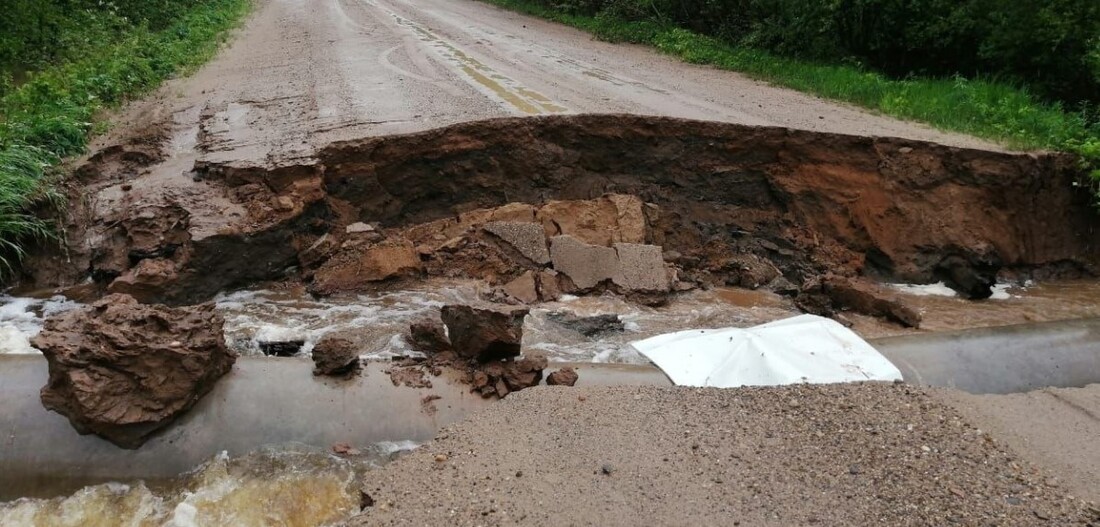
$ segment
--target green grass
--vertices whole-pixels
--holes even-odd
[[[992,80],[944,79],[917,78],[900,80],[850,65],[823,64],[783,57],[759,50],[736,46],[680,28],[652,21],[628,21],[604,14],[593,16],[570,14],[527,0],[482,0],[504,8],[548,19],[587,31],[604,40],[651,45],[661,51],[691,63],[709,65],[738,72],[778,85],[875,110],[890,116],[927,123],[942,130],[960,132],[995,141],[1012,148],[1068,151],[1080,155],[1083,170],[1091,175],[1091,185],[1100,182],[1100,123],[1090,122],[1084,115],[1066,111],[1059,105],[1043,102],[1024,88]]]
[[[182,13],[173,23],[156,32],[138,25],[121,32],[112,40],[92,40],[80,51],[83,58],[32,72],[24,84],[5,89],[0,100],[0,274],[11,272],[29,243],[58,237],[57,223],[34,213],[44,205],[54,205],[53,210],[61,213],[63,200],[57,188],[61,177],[59,166],[63,158],[83,152],[91,135],[105,127],[95,119],[102,110],[116,106],[127,99],[150,91],[171,76],[189,72],[213,56],[228,33],[251,8],[251,0],[207,0]]]

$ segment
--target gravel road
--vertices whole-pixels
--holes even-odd
[[[828,525],[1084,525],[1098,514],[1052,481],[1048,473],[1020,458],[922,389],[897,383],[718,390],[650,387],[578,388],[544,387],[521,391],[462,422],[442,430],[437,439],[380,470],[364,489],[376,503],[351,524],[355,525]]]
[[[124,124],[98,142],[100,148],[159,122],[168,124],[174,154],[187,164],[195,160],[257,164],[310,156],[318,147],[335,140],[418,131],[460,122],[494,117],[572,113],[626,113],[660,115],[853,134],[898,136],[980,148],[998,148],[969,136],[945,133],[750,80],[735,73],[687,64],[644,47],[601,42],[578,30],[510,12],[473,0],[260,0],[254,13],[219,56],[191,77],[170,82],[154,96],[135,103],[118,120]]]

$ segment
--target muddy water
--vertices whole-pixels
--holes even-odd
[[[474,303],[485,288],[481,281],[429,281],[410,289],[373,295],[336,296],[315,301],[301,289],[239,292],[219,297],[216,304],[226,320],[226,336],[231,347],[243,354],[259,354],[259,341],[305,340],[302,354],[308,353],[319,338],[328,333],[335,333],[359,343],[365,357],[381,359],[411,353],[402,336],[409,323],[449,303]],[[683,294],[666,306],[654,309],[635,305],[613,295],[580,297],[565,296],[561,301],[542,304],[534,308],[525,323],[523,345],[525,351],[545,353],[551,360],[636,363],[644,360],[629,347],[629,342],[662,333],[693,327],[750,326],[789,316],[795,312],[790,300],[765,292],[718,290]],[[550,314],[563,311],[577,315],[618,314],[624,323],[624,331],[606,333],[592,339],[552,321]]]
[[[392,443],[376,446],[350,460],[303,447],[266,450],[236,459],[216,458],[174,481],[113,483],[88,487],[72,495],[47,500],[26,499],[0,504],[0,527],[45,525],[74,526],[117,525],[151,526],[234,525],[334,525],[360,510],[359,491],[365,472],[416,444]],[[242,355],[260,354],[257,342],[267,340],[304,340],[303,356],[325,334],[336,333],[359,342],[366,357],[379,359],[411,352],[401,336],[410,322],[448,303],[475,302],[487,288],[481,281],[434,281],[394,292],[313,299],[301,288],[243,291],[220,295],[215,304],[225,318],[228,343]],[[525,326],[524,349],[546,353],[553,360],[609,362],[643,362],[629,346],[629,341],[687,328],[750,326],[796,314],[790,299],[767,292],[736,289],[719,289],[681,294],[664,307],[652,308],[635,305],[614,296],[569,297],[533,308]],[[1078,281],[1000,287],[993,299],[977,302],[963,300],[941,286],[896,286],[900,295],[924,314],[924,331],[941,331],[1018,323],[1100,316],[1100,282]],[[80,306],[59,297],[40,299],[0,297],[0,353],[33,353],[26,340],[40,330],[43,317]],[[558,311],[584,316],[614,312],[624,321],[624,330],[589,338],[555,322],[550,315]],[[869,317],[845,314],[856,330],[868,338],[915,332]]]
[[[906,302],[924,315],[920,332],[952,331],[973,328],[1095,317],[1100,317],[1100,281],[1076,280],[1042,283],[1004,284],[997,286],[993,298],[980,301],[973,301],[960,298],[949,289],[941,285],[911,286],[898,286]],[[855,324],[853,328],[865,338],[892,336],[917,332],[865,316],[853,315],[849,317]]]
[[[305,447],[260,451],[235,459],[219,456],[174,481],[148,485],[144,482],[111,483],[87,487],[69,496],[50,499],[23,499],[0,504],[0,527],[53,526],[60,527],[131,526],[135,527],[156,526],[187,527],[220,525],[241,527],[277,525],[307,527],[336,524],[360,511],[360,490],[365,472],[415,447],[413,442],[379,444],[348,459]]]
[[[383,293],[336,296],[316,300],[299,287],[234,292],[219,296],[215,301],[226,322],[226,338],[230,346],[243,356],[260,354],[258,342],[304,340],[302,355],[308,355],[316,341],[326,334],[338,334],[359,344],[365,358],[383,359],[412,353],[402,336],[409,323],[449,303],[475,303],[488,288],[481,282],[470,280],[429,280],[405,289]],[[525,325],[524,350],[545,353],[551,360],[638,363],[644,360],[631,349],[628,342],[663,333],[690,328],[746,327],[798,314],[790,299],[769,292],[738,289],[718,289],[680,294],[665,306],[653,308],[631,304],[614,295],[571,297],[533,307]],[[922,329],[912,330],[871,317],[848,313],[842,314],[864,338],[873,338],[929,331],[941,331],[1100,316],[1100,281],[1066,281],[1035,284],[999,286],[993,299],[972,302],[958,297],[943,285],[895,286],[903,299],[923,313]],[[61,297],[42,299],[0,297],[0,353],[36,353],[26,340],[40,330],[43,317],[80,306]],[[557,311],[583,316],[612,313],[620,316],[626,329],[589,338],[553,321],[551,315]]]

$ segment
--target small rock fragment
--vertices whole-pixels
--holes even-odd
[[[547,385],[574,386],[579,377],[573,368],[569,367],[564,367],[547,375]]]
[[[358,372],[360,366],[359,349],[349,340],[336,337],[323,337],[314,347],[311,355],[315,365],[313,375],[346,376],[353,375]]]
[[[260,341],[257,344],[262,353],[269,356],[284,357],[290,357],[299,353],[305,342],[304,340],[289,340],[285,341]]]

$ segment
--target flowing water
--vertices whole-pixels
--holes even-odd
[[[218,311],[224,316],[227,344],[241,355],[261,355],[259,342],[304,341],[301,354],[308,355],[316,341],[328,334],[337,334],[358,343],[366,359],[383,359],[412,353],[402,337],[410,322],[431,314],[447,303],[475,303],[488,288],[483,282],[468,280],[429,280],[402,290],[314,299],[301,287],[248,290],[224,294],[215,299]],[[692,328],[747,327],[798,314],[790,298],[768,292],[729,288],[679,294],[663,307],[638,306],[614,295],[571,297],[535,306],[525,323],[523,350],[545,353],[551,360],[636,363],[644,360],[630,348],[628,343],[655,335]],[[894,286],[906,303],[923,313],[921,330],[909,329],[871,317],[845,313],[857,333],[870,338],[929,331],[941,331],[1100,316],[1100,281],[1081,280],[998,286],[994,298],[978,301],[965,300],[941,284]],[[0,296],[0,353],[37,353],[27,341],[40,330],[45,317],[81,306],[62,297],[38,298]],[[618,314],[626,330],[601,334],[596,338],[588,338],[553,321],[555,311],[577,315]]]
[[[62,526],[321,525],[337,523],[359,511],[362,474],[415,444],[379,444],[352,459],[304,448],[265,450],[233,460],[220,456],[172,482],[128,482],[92,486],[68,496],[51,499],[24,499],[0,505],[0,527],[41,525]],[[487,288],[481,281],[431,280],[400,291],[314,299],[301,288],[251,290],[223,294],[214,301],[226,321],[225,332],[228,344],[242,355],[260,354],[259,341],[304,340],[303,355],[325,334],[338,334],[359,344],[366,358],[381,359],[411,353],[402,336],[410,322],[429,314],[446,304],[475,302]],[[534,307],[525,323],[524,352],[538,351],[557,361],[643,362],[628,342],[663,333],[690,328],[747,327],[797,314],[791,299],[763,291],[717,289],[680,294],[663,307],[638,306],[613,295],[566,298]],[[978,302],[961,299],[943,285],[895,286],[902,297],[925,316],[921,331],[943,331],[976,327],[1100,316],[1100,281],[1072,281],[1000,286],[994,298]],[[36,353],[27,340],[41,329],[43,318],[81,305],[60,297],[38,298],[0,297],[0,353]],[[584,316],[609,313],[620,315],[625,329],[589,338],[552,320],[554,311]],[[844,314],[865,338],[917,332],[864,316]]]
[[[262,450],[234,459],[220,455],[173,481],[148,485],[144,482],[109,483],[87,487],[71,495],[50,499],[23,499],[0,504],[0,527],[49,526],[63,527],[130,526],[134,527],[263,526],[279,525],[307,527],[336,524],[360,511],[362,481],[367,471],[416,446],[410,442],[379,444],[352,457],[341,457],[304,446]]]

